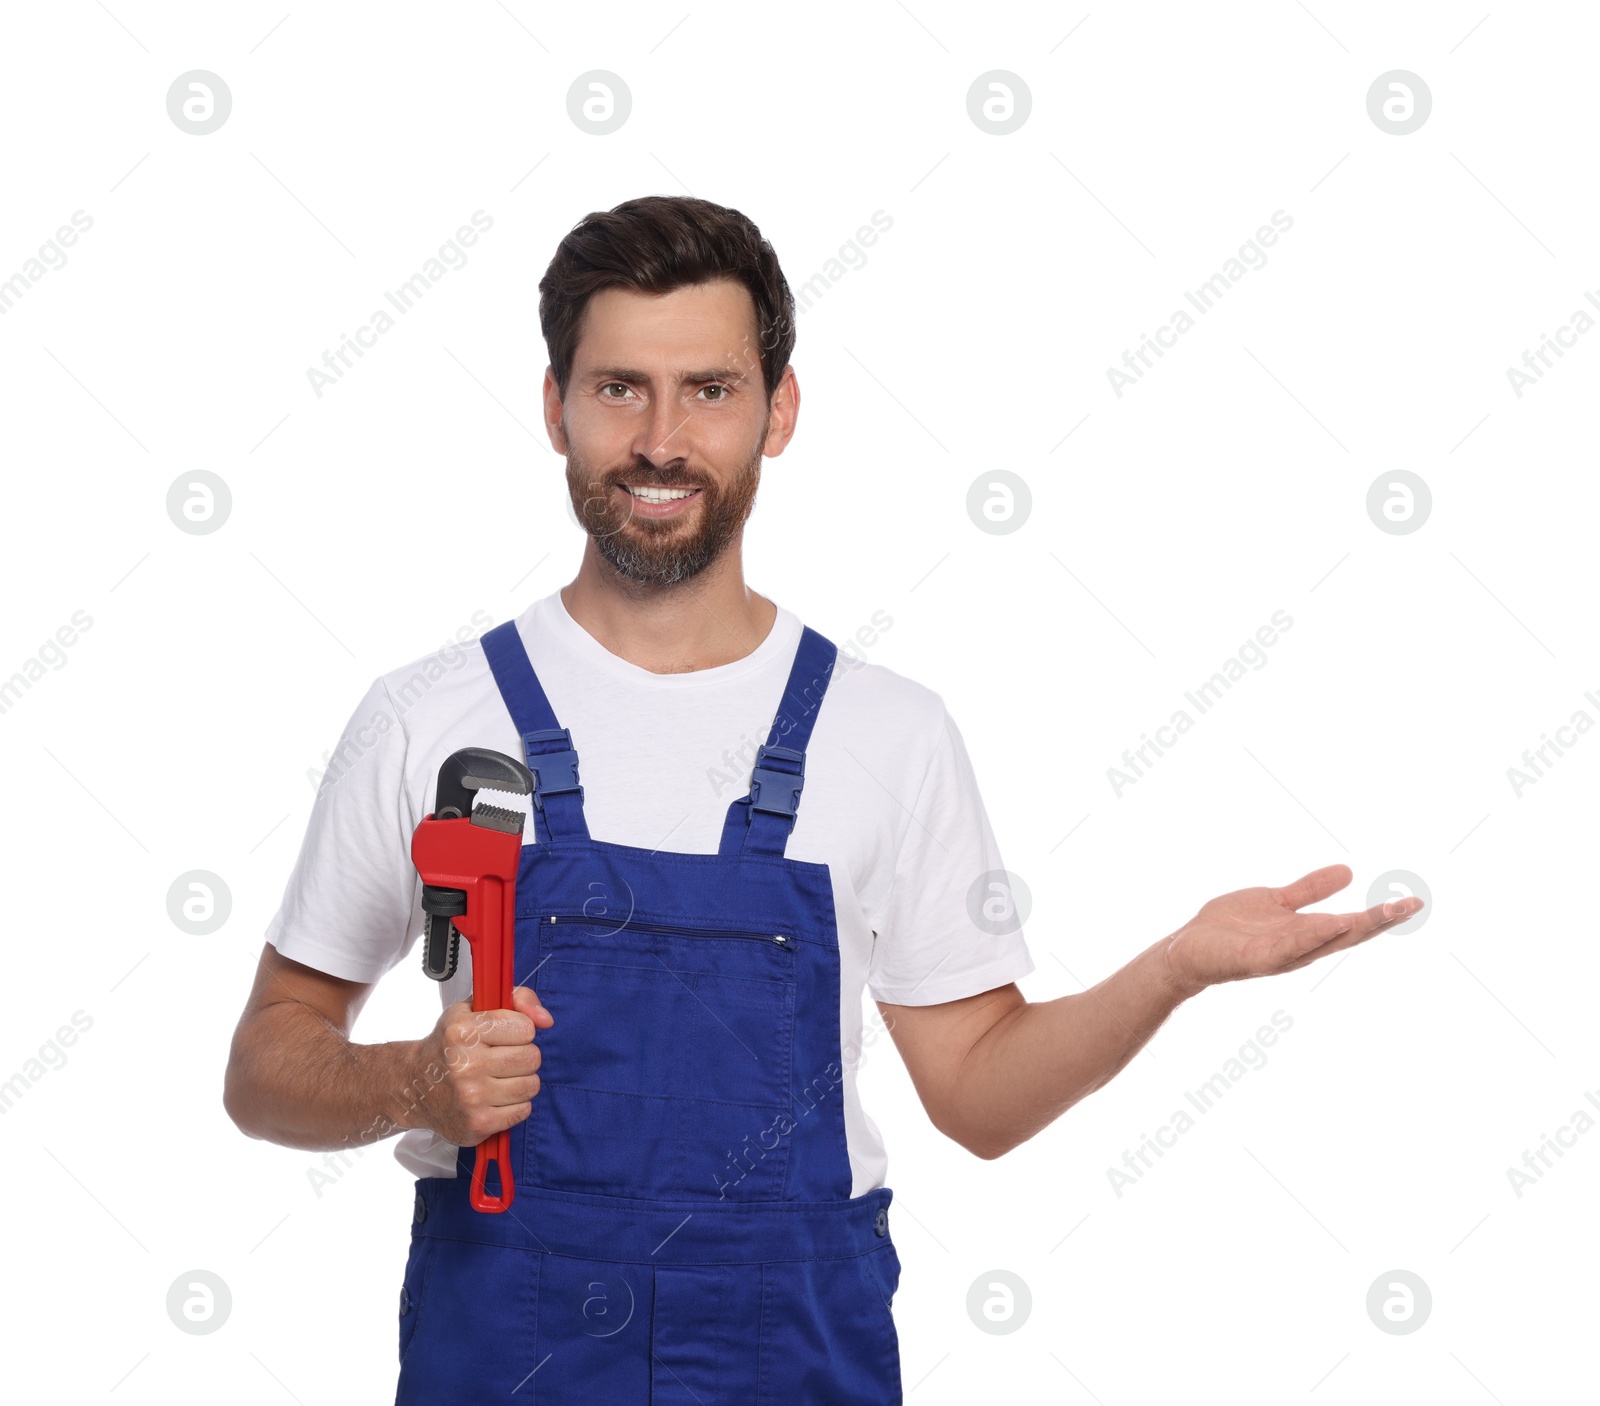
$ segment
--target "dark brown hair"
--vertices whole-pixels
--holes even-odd
[[[609,211],[589,213],[562,240],[539,286],[541,329],[547,344],[551,369],[561,393],[565,398],[586,304],[594,293],[608,287],[623,287],[654,295],[720,278],[731,278],[745,284],[755,304],[762,378],[768,401],[788,364],[795,341],[795,302],[772,246],[742,212],[694,197],[647,196],[623,202]]]

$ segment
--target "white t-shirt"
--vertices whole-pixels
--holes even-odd
[[[966,997],[1012,982],[1035,969],[1021,931],[992,936],[969,917],[969,895],[981,875],[1004,869],[962,739],[938,694],[881,666],[865,663],[842,650],[807,749],[804,789],[786,857],[830,866],[841,955],[840,1019],[845,1120],[855,1196],[885,1184],[887,1158],[878,1130],[859,1105],[854,1074],[864,1032],[863,988],[887,1003],[922,1006]],[[431,809],[439,766],[457,748],[480,745],[522,760],[520,741],[479,642],[452,645],[376,679],[353,713],[320,785],[301,850],[266,940],[286,957],[343,979],[372,984],[409,956],[422,930],[421,882],[410,859],[411,834]],[[716,854],[729,804],[748,793],[756,747],[766,741],[800,639],[801,621],[780,606],[771,632],[750,655],[726,665],[688,673],[655,674],[610,652],[570,616],[558,591],[532,604],[516,624],[559,723],[570,729],[579,757],[586,825],[596,841],[689,853]],[[419,1128],[398,1139],[396,1158],[417,1176],[454,1176],[455,1148]],[[460,971],[441,987],[442,1004],[471,998],[467,945],[463,943]],[[427,980],[411,961],[406,975]],[[530,823],[523,843],[537,842]]]

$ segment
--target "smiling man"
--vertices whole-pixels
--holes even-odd
[[[879,665],[844,665],[830,640],[745,584],[741,546],[764,458],[782,454],[799,420],[792,296],[772,248],[741,213],[698,199],[647,197],[587,217],[563,239],[541,284],[545,422],[587,539],[574,579],[491,630],[448,670],[425,658],[375,679],[349,727],[389,720],[349,769],[324,781],[232,1046],[224,1103],[243,1132],[293,1147],[338,1150],[401,1132],[395,1155],[417,1178],[411,1245],[400,1293],[400,1403],[828,1403],[899,1403],[901,1366],[891,1303],[899,1280],[884,1145],[855,1092],[865,990],[873,996],[932,1124],[976,1157],[1000,1157],[1114,1077],[1179,1004],[1212,984],[1288,971],[1381,933],[1421,908],[1416,898],[1347,914],[1301,913],[1351,881],[1343,865],[1217,898],[1090,991],[1030,1003],[1014,984],[1033,969],[963,739],[937,694]],[[520,853],[512,1008],[473,1013],[465,969],[444,984],[442,1015],[422,1038],[367,1045],[350,1038],[372,986],[412,951],[424,920],[408,847],[445,757],[471,745],[524,760],[536,781]],[[475,1145],[508,1129],[515,1198],[501,1214],[474,1209],[468,1193]],[[732,794],[709,782],[732,755],[750,758]]]

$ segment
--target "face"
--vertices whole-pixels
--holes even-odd
[[[567,456],[567,482],[575,511],[601,556],[621,575],[642,585],[669,586],[692,578],[739,542],[758,487],[761,457],[780,453],[792,433],[799,392],[788,368],[770,405],[763,385],[754,303],[746,287],[734,280],[719,280],[654,296],[615,288],[596,293],[587,306],[564,400],[548,371],[545,382],[546,422],[556,449]]]

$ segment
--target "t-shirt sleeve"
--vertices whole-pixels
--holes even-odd
[[[867,984],[873,998],[900,1005],[928,1005],[955,1000],[1008,984],[1035,970],[1011,897],[1003,865],[963,740],[953,720],[941,706],[942,720],[927,771],[900,840],[892,886],[876,933]]]
[[[404,957],[421,925],[420,882],[410,858],[410,840],[417,823],[405,788],[407,737],[382,678],[375,681],[351,716],[323,774],[297,860],[265,938],[281,955],[342,979],[372,984]]]

